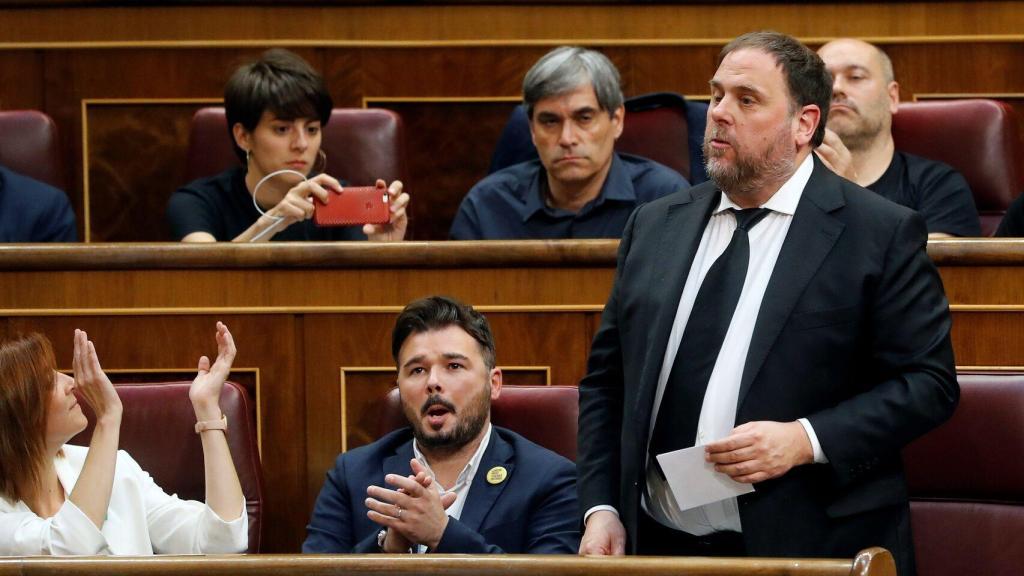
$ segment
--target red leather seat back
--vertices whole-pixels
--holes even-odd
[[[373,185],[376,179],[381,178],[388,182],[398,179],[407,185],[403,124],[400,117],[392,111],[381,109],[351,109],[337,108],[332,111],[330,120],[323,128],[322,148],[327,155],[326,172],[353,185]],[[215,175],[239,163],[228,131],[223,107],[209,107],[198,110],[193,116],[187,155],[186,178],[190,181],[197,178]]]
[[[1024,374],[962,374],[957,377],[962,388],[960,402],[953,418],[909,445],[903,455],[911,501],[911,520],[919,576],[931,576],[1020,574],[1024,563]]]
[[[58,148],[59,143],[55,124],[50,117],[41,112],[33,110],[0,111],[0,164],[14,171],[66,191],[67,186]]]
[[[691,182],[690,147],[688,136],[689,129],[688,125],[685,100],[673,94],[657,93],[643,97],[635,98],[629,103],[622,134],[616,142],[617,151],[645,157],[674,169]],[[639,98],[647,98],[640,102]]]
[[[949,164],[963,174],[971,188],[981,220],[982,233],[988,237],[993,234],[1011,202],[1024,190],[1024,168],[1019,164],[1024,160],[1016,113],[1007,103],[987,99],[956,100],[901,103],[893,120],[893,135],[897,149]]]
[[[498,400],[492,403],[492,423],[510,429],[532,441],[574,461],[576,456],[576,445],[578,410],[578,389],[573,386],[503,386]],[[402,412],[398,388],[393,388],[381,403],[378,437],[409,424]]]
[[[116,388],[124,407],[120,437],[120,448],[128,452],[165,492],[178,495],[182,499],[205,501],[204,461],[201,440],[194,430],[196,419],[188,394],[190,382],[171,382],[167,383],[117,384]],[[262,531],[261,514],[263,498],[263,484],[258,450],[254,403],[244,388],[229,381],[222,390],[220,405],[229,422],[228,443],[246,501],[249,523],[249,553],[259,552]],[[83,401],[82,406],[90,420],[89,427],[69,442],[73,444],[88,446],[96,418]]]

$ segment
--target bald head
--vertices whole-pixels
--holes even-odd
[[[886,83],[895,81],[894,71],[891,60],[887,54],[877,46],[861,40],[852,38],[841,38],[825,44],[817,52],[824,60],[827,54],[842,54],[855,55],[859,61],[868,62],[878,67]]]
[[[899,100],[899,88],[895,81],[891,61],[884,52],[872,44],[856,39],[845,38],[832,41],[821,47],[817,52],[833,77],[833,99],[827,123],[828,128],[836,132],[846,146],[853,152],[877,145],[880,139],[891,138],[891,116],[897,111]]]

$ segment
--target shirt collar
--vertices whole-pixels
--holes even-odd
[[[811,176],[813,169],[813,150],[805,159],[789,179],[760,207],[791,216],[794,214],[805,187]],[[723,193],[718,206],[714,211],[716,215],[728,209],[740,210],[741,208]]]
[[[591,201],[590,206],[599,206],[606,200],[612,200],[630,202],[636,202],[636,193],[631,179],[618,154],[613,151],[611,165],[601,189],[597,197]],[[532,181],[528,190],[522,218],[524,223],[531,218],[534,214],[547,208],[545,200],[545,191],[548,187],[546,170],[541,163],[536,177]]]
[[[451,490],[456,491],[463,487],[471,484],[477,470],[484,454],[488,446],[491,435],[492,427],[488,422],[483,437],[478,447],[459,475],[454,485]],[[419,450],[417,441],[413,439],[413,449],[415,458],[425,466],[431,477],[436,477],[423,453]],[[433,482],[440,492],[444,492],[445,488],[441,486],[439,482]]]

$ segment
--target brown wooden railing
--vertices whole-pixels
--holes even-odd
[[[600,558],[569,556],[494,555],[484,556],[446,555],[263,555],[241,556],[183,556],[111,558],[0,558],[0,576],[53,576],[62,575],[151,576],[257,576],[371,574],[375,576],[411,576],[425,574],[444,576],[739,576],[896,576],[892,555],[883,548],[870,548],[861,552],[852,560],[834,559],[694,558],[634,557]]]

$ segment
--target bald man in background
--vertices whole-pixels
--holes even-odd
[[[895,150],[892,134],[892,116],[897,113],[899,102],[899,85],[895,80],[891,60],[880,48],[863,41],[849,38],[833,40],[817,50],[833,78],[833,99],[828,117],[825,141],[817,150],[818,156],[836,173],[897,203],[918,211],[925,219],[930,238],[954,236],[981,236],[980,221],[969,186],[961,174],[948,165]]]

